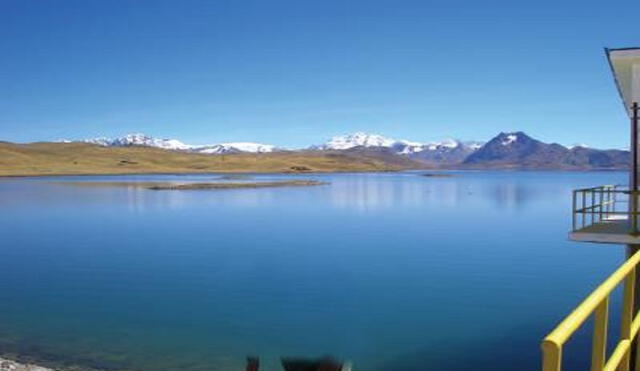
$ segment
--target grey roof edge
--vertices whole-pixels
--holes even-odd
[[[640,47],[636,47],[614,48],[609,48],[605,47],[604,49],[611,73],[613,77],[615,84],[617,90],[624,108],[626,113],[629,114],[630,107],[626,107],[626,106],[620,83],[617,78],[610,55],[610,52],[614,51],[631,50],[640,50]]]
[[[617,51],[632,50],[636,50],[640,49],[640,47],[632,47],[614,48],[609,48],[605,47],[604,49],[608,52],[609,51]]]

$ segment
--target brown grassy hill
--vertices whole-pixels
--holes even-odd
[[[84,143],[52,143],[46,142],[19,144],[0,142],[0,176],[41,175],[82,174],[173,173],[242,172],[331,172],[394,171],[421,167],[419,163],[399,156],[379,154],[357,154],[314,151],[298,151],[257,154],[248,154],[208,155],[166,150],[148,147],[107,147]]]

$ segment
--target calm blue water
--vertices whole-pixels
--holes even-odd
[[[332,184],[320,187],[192,191],[152,191],[133,188],[70,186],[56,181],[207,181],[219,176],[110,176],[0,179],[0,350],[54,363],[123,370],[243,370],[246,355],[260,356],[265,370],[275,370],[279,356],[332,356],[353,361],[355,370],[538,370],[540,339],[624,259],[622,246],[572,243],[566,237],[570,224],[570,191],[575,188],[611,183],[626,183],[626,174],[610,172],[460,172],[450,178],[426,178],[413,173],[309,175],[300,178],[326,180]],[[289,178],[293,176],[261,175],[254,179]],[[580,355],[584,347],[578,344],[574,353]]]

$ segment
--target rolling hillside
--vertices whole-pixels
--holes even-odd
[[[331,151],[286,151],[270,153],[242,153],[223,155],[213,155],[183,152],[141,146],[119,147],[108,147],[86,143],[56,143],[44,142],[25,144],[19,144],[0,142],[0,176],[79,174],[173,173],[244,172],[334,172],[391,171],[419,168],[420,164],[408,158],[380,153],[342,153]]]

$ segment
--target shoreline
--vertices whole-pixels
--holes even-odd
[[[49,368],[30,363],[22,363],[2,357],[0,357],[0,371],[56,371],[53,369]]]
[[[190,171],[156,172],[152,171],[130,172],[116,172],[74,173],[58,173],[12,174],[0,174],[0,179],[5,178],[31,178],[76,176],[80,177],[101,176],[114,176],[165,175],[249,175],[253,174],[258,175],[278,175],[333,174],[366,174],[416,172],[422,171],[429,172],[447,172],[456,171],[473,172],[484,171],[507,172],[626,172],[630,170],[619,168],[560,169],[546,168],[441,168],[417,168],[413,169],[392,169],[370,170],[321,170],[299,171],[257,171],[253,170],[241,171],[214,171],[198,172]]]
[[[218,171],[196,172],[192,171],[156,172],[152,171],[146,172],[106,172],[102,173],[98,172],[94,173],[48,173],[26,174],[0,174],[0,178],[38,178],[43,177],[90,176],[125,176],[129,175],[133,176],[140,175],[228,175],[284,175],[327,174],[343,174],[352,173],[356,174],[377,173],[395,173],[409,171],[450,171],[455,169],[426,169],[402,169],[398,170],[392,169],[370,170],[322,170],[300,171],[257,171],[253,170],[243,171]]]

